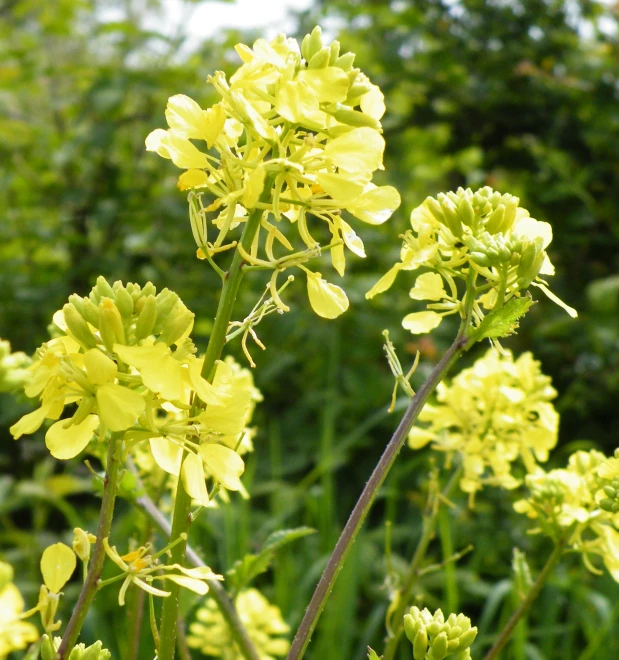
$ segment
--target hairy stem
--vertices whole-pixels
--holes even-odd
[[[110,438],[107,458],[106,473],[103,488],[103,495],[98,526],[96,535],[97,539],[90,562],[88,573],[57,653],[59,660],[67,658],[76,643],[82,627],[97,591],[97,584],[101,574],[105,558],[105,550],[102,541],[109,536],[111,528],[114,508],[120,474],[120,458],[123,434],[113,433]]]
[[[303,657],[312,634],[344,562],[361,527],[379,491],[408,435],[427,399],[460,356],[467,346],[469,340],[465,332],[464,320],[456,339],[436,366],[411,401],[404,415],[359,498],[343,530],[318,584],[291,646],[287,660],[299,660]]]
[[[442,500],[450,497],[462,474],[461,466],[452,475],[450,479],[441,492],[441,497],[430,495],[427,508],[422,521],[422,534],[414,553],[406,575],[397,595],[397,605],[390,617],[392,624],[382,660],[390,660],[394,658],[403,629],[403,618],[411,598],[412,592],[419,576],[419,570],[430,543],[434,536],[438,516]]]
[[[226,341],[226,336],[243,273],[242,267],[244,260],[237,246],[229,269],[224,278],[222,290],[211,334],[206,351],[201,375],[209,382],[213,381],[217,361],[220,357]],[[163,602],[160,630],[160,642],[159,657],[166,660],[174,660],[179,604],[180,586],[170,580],[166,587],[171,595]],[[191,523],[191,497],[186,493],[179,476],[170,540],[175,541],[183,533],[187,534]],[[260,225],[263,211],[255,207],[250,213],[241,237],[239,245],[247,252],[251,249],[251,244]],[[171,550],[171,563],[184,564],[187,541],[182,541]],[[272,179],[268,177],[259,201],[264,202],[271,196]],[[198,409],[193,409],[194,415]]]
[[[527,595],[520,605],[514,612],[500,634],[492,647],[485,656],[483,660],[492,660],[499,657],[500,653],[510,638],[515,628],[521,619],[528,613],[550,574],[561,557],[564,551],[565,545],[565,541],[563,540],[556,543],[552,553],[531,588]]]

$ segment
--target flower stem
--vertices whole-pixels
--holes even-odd
[[[312,634],[344,562],[363,523],[378,493],[409,433],[427,399],[460,356],[467,346],[469,340],[465,331],[464,321],[456,339],[436,366],[413,398],[357,502],[344,528],[321,577],[293,641],[287,660],[299,660],[303,657]]]
[[[226,341],[226,336],[243,273],[242,267],[244,262],[239,246],[247,252],[251,249],[252,242],[259,227],[264,211],[255,207],[248,216],[239,244],[236,249],[229,270],[224,276],[222,290],[212,330],[207,347],[201,374],[207,381],[212,382],[215,374],[216,362],[220,357]],[[166,660],[174,660],[178,617],[180,586],[171,581],[165,587],[171,594],[163,603],[160,627],[160,640],[159,657]],[[187,534],[191,523],[191,497],[186,493],[179,476],[170,538],[171,542],[178,539],[182,533]],[[187,542],[186,540],[173,547],[171,554],[171,563],[184,564]],[[260,201],[265,202],[271,194],[272,178],[267,176]],[[199,403],[194,401],[194,407]],[[198,412],[194,409],[193,414]]]
[[[537,598],[548,577],[564,552],[565,540],[560,540],[555,546],[552,553],[531,588],[527,595],[520,605],[514,612],[500,634],[492,647],[485,656],[483,660],[492,660],[499,657],[500,653],[510,638],[515,628],[521,619],[528,613],[531,608],[533,603]]]
[[[462,474],[461,465],[453,474],[441,492],[441,496],[437,497],[436,493],[429,497],[428,504],[422,520],[422,534],[415,551],[406,575],[397,595],[397,605],[390,618],[393,624],[388,637],[384,653],[383,660],[390,660],[394,658],[403,629],[403,618],[411,597],[412,591],[419,576],[419,569],[427,551],[429,545],[434,536],[438,516],[442,501],[450,497]]]
[[[67,658],[77,641],[80,632],[97,591],[97,587],[105,559],[103,540],[109,536],[111,528],[114,508],[120,474],[120,459],[123,433],[112,433],[109,444],[105,479],[103,485],[103,496],[95,544],[87,576],[58,651],[59,660]]]

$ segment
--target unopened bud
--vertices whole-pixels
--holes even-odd
[[[428,636],[425,629],[421,628],[417,633],[413,641],[413,652],[414,660],[425,660],[426,655],[428,648]]]
[[[169,345],[176,343],[188,330],[192,326],[195,315],[183,306],[182,310],[172,319],[167,322],[164,329],[160,335],[159,339]]]
[[[456,206],[445,194],[438,194],[438,200],[441,206],[445,220],[445,224],[455,237],[461,237],[463,233],[462,224],[459,217]]]
[[[308,63],[308,69],[319,69],[327,67],[329,63],[330,53],[330,49],[326,47],[321,49],[313,55],[310,59]]]
[[[465,631],[459,638],[459,650],[463,650],[471,646],[475,639],[477,635],[478,631],[477,627],[472,627]]]
[[[443,660],[447,654],[448,650],[448,640],[447,635],[444,631],[439,633],[431,643],[431,649],[432,655],[435,660]]]
[[[486,231],[491,234],[495,234],[501,231],[504,222],[505,216],[505,205],[499,204],[489,216],[486,221],[485,227]]]
[[[462,197],[459,201],[458,206],[458,213],[463,224],[469,227],[472,227],[475,221],[475,214],[472,206],[470,202],[466,197]]]
[[[122,317],[126,319],[130,319],[133,313],[134,305],[133,300],[131,296],[124,287],[119,287],[116,291],[116,295],[115,302],[118,309]]]
[[[103,297],[99,308],[100,312],[99,329],[102,341],[108,351],[113,352],[114,343],[125,344],[126,340],[121,316],[115,304],[110,298]]]
[[[95,536],[79,528],[74,528],[74,536],[72,546],[75,553],[82,562],[88,563],[91,551],[91,541],[97,540]]]
[[[110,285],[107,281],[103,276],[99,276],[96,281],[95,289],[96,289],[100,297],[107,297],[113,300],[115,299],[114,291]]]
[[[334,40],[330,46],[330,51],[329,66],[335,66],[336,63],[339,56],[340,48],[340,41]]]
[[[157,315],[156,324],[153,330],[155,334],[160,333],[167,321],[168,317],[179,300],[178,295],[165,287],[156,297]]]
[[[405,633],[407,637],[412,643],[414,640],[416,635],[420,628],[421,622],[409,614],[404,615],[404,622],[403,622]]]
[[[309,62],[313,56],[323,48],[322,37],[322,31],[320,26],[316,26],[311,33],[305,36],[302,41],[301,52],[304,59]]]
[[[53,646],[53,642],[47,634],[44,634],[41,639],[40,650],[41,660],[56,660],[57,656],[56,652]]]
[[[95,348],[97,342],[87,323],[72,303],[68,303],[63,306],[63,313],[67,328],[72,337],[75,339],[87,349]]]
[[[83,299],[83,301],[81,310],[85,320],[92,325],[97,328],[99,327],[99,311],[98,304],[94,304],[90,298]]]
[[[333,115],[336,120],[349,126],[358,127],[369,127],[378,130],[381,128],[380,122],[362,112],[348,109],[342,109],[336,111]]]
[[[157,304],[154,295],[150,295],[145,298],[141,298],[140,301],[143,301],[142,307],[137,320],[135,328],[135,336],[137,341],[144,339],[152,334],[157,318]]]
[[[353,66],[355,58],[355,54],[350,52],[349,52],[339,56],[335,64],[335,65],[344,71],[347,72],[351,70]]]

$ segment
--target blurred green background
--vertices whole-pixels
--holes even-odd
[[[254,349],[255,379],[265,398],[256,413],[256,451],[246,465],[250,503],[236,499],[197,522],[194,539],[211,566],[222,573],[276,529],[306,524],[319,532],[284,550],[258,584],[294,627],[299,621],[339,530],[397,422],[386,413],[393,383],[383,355],[381,331],[387,327],[406,362],[418,348],[423,354],[417,384],[449,342],[455,328],[442,326],[435,338],[412,338],[399,324],[409,307],[411,280],[402,275],[392,291],[366,303],[364,293],[396,259],[409,212],[428,195],[462,186],[488,186],[517,195],[533,217],[550,222],[555,230],[550,255],[558,270],[552,288],[581,314],[575,322],[545,299],[535,306],[505,346],[517,352],[532,350],[559,390],[560,441],[550,465],[560,467],[575,448],[598,448],[609,454],[619,443],[619,3],[593,0],[334,0],[317,2],[293,19],[297,39],[318,24],[357,56],[356,63],[385,92],[388,111],[383,123],[387,149],[381,181],[398,187],[404,204],[387,225],[358,227],[369,257],[351,263],[345,282],[352,310],[333,323],[318,318],[309,311],[300,279],[288,290],[292,313],[267,319],[258,330],[267,352]],[[206,342],[218,293],[216,277],[195,256],[184,195],[176,190],[176,168],[143,148],[146,134],[163,125],[167,97],[183,92],[207,107],[214,99],[203,80],[217,68],[231,73],[239,63],[232,45],[251,42],[262,34],[226,30],[207,40],[187,42],[187,27],[196,6],[222,3],[180,1],[186,19],[173,37],[166,28],[162,0],[4,0],[0,5],[0,336],[30,354],[44,339],[52,315],[73,291],[85,296],[98,276],[171,287],[197,315],[197,345]],[[340,579],[310,647],[309,659],[363,658],[368,643],[380,652],[388,590],[384,557],[385,519],[392,522],[395,575],[407,565],[418,537],[429,453],[403,450]],[[42,549],[79,525],[94,531],[98,505],[82,463],[56,464],[47,457],[41,434],[14,443],[7,429],[30,404],[3,394],[0,403],[0,556],[17,566],[19,585],[31,607],[39,586],[38,562]],[[457,565],[422,580],[419,593],[427,606],[465,612],[481,629],[473,656],[481,655],[512,609],[511,547],[523,548],[536,572],[551,549],[543,539],[528,536],[506,493],[486,489],[471,512],[463,498],[442,522],[429,559],[438,560],[473,541],[476,549]],[[565,560],[503,658],[613,659],[619,656],[619,586],[608,577],[587,574],[577,558]],[[124,617],[111,590],[100,595],[85,632],[86,638],[101,638],[116,658],[125,659]],[[259,277],[247,283],[235,317],[244,318],[265,283]],[[133,534],[131,509],[120,504],[117,530]],[[141,659],[153,655],[145,629]],[[77,594],[77,583],[67,590],[66,604]],[[238,344],[229,348],[242,362]]]

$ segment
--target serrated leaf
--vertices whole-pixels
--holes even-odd
[[[284,546],[299,538],[315,533],[314,529],[307,527],[301,527],[293,529],[281,530],[273,533],[269,536],[258,554],[247,554],[242,559],[237,561],[227,573],[228,580],[236,593],[242,590],[254,579],[268,569],[277,551]]]
[[[534,303],[529,293],[524,297],[510,299],[500,308],[489,313],[472,335],[475,341],[479,341],[485,338],[496,339],[513,333],[518,327],[518,320],[525,315],[528,310]]]

